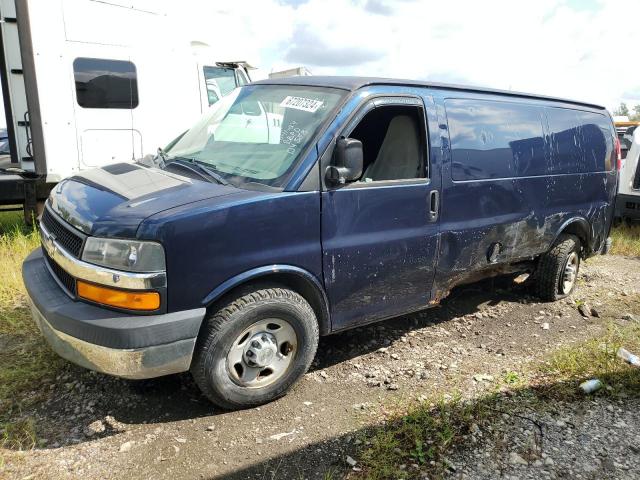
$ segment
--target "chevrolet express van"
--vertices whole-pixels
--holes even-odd
[[[40,223],[43,244],[24,261],[23,274],[34,318],[49,343],[61,356],[83,367],[135,380],[190,370],[200,388],[213,403],[228,409],[256,406],[281,396],[309,369],[320,336],[435,306],[454,286],[499,274],[529,272],[540,297],[551,302],[571,294],[582,259],[606,251],[617,185],[615,132],[611,117],[602,106],[519,93],[399,80],[340,77],[301,77],[265,80],[245,86],[217,103],[166,152],[160,151],[153,164],[118,163],[78,174],[58,184],[48,199]]]

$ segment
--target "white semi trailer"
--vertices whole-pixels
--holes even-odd
[[[151,0],[0,0],[0,73],[11,156],[0,165],[0,205],[21,205],[28,220],[53,186],[62,179],[84,169],[139,158],[155,151],[187,128],[209,106],[236,88],[249,82],[249,64],[239,61],[223,62],[212,53],[223,50],[223,46],[211,46],[199,40],[190,40],[162,8],[167,3]]]

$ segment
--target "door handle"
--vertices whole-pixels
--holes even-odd
[[[438,217],[439,205],[439,190],[431,190],[429,197],[429,217],[431,221],[435,221]]]

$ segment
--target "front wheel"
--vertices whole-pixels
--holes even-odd
[[[552,249],[540,257],[536,275],[536,288],[538,296],[542,299],[548,301],[555,301],[566,297],[571,294],[575,287],[580,265],[580,240],[575,235],[562,234]]]
[[[274,287],[254,290],[239,296],[206,318],[197,343],[191,370],[195,380],[202,392],[214,403],[226,409],[249,408],[269,402],[285,394],[288,390],[308,369],[314,357],[319,337],[318,324],[313,310],[305,299],[295,292],[284,288]]]

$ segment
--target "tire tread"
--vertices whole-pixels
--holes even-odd
[[[257,303],[268,301],[284,301],[292,303],[307,311],[310,318],[316,318],[313,310],[309,304],[302,296],[295,292],[284,288],[276,287],[268,287],[242,294],[217,311],[207,316],[195,348],[191,371],[195,381],[205,396],[215,404],[228,410],[246,407],[246,405],[239,405],[230,401],[213,389],[206,374],[206,355],[217,339],[218,334],[225,324],[237,313]],[[314,321],[311,325],[317,339],[319,335],[318,321]],[[286,390],[280,393],[285,394]]]
[[[536,281],[535,285],[536,293],[540,298],[546,301],[555,301],[568,296],[559,292],[559,285],[560,277],[563,273],[564,265],[567,257],[571,252],[580,247],[580,241],[576,236],[568,234],[561,234],[556,243],[549,251],[541,256],[536,273]]]

